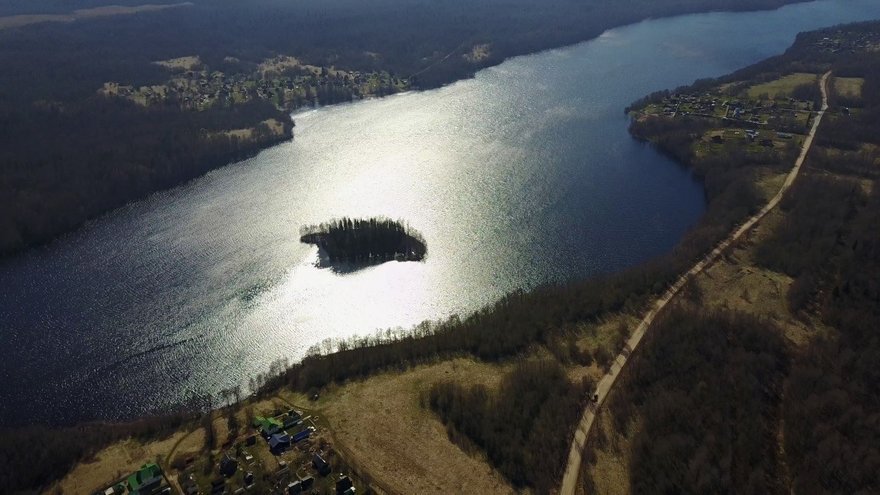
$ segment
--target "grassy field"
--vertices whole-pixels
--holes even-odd
[[[466,452],[449,441],[445,427],[431,411],[421,404],[422,393],[441,380],[453,379],[462,384],[482,384],[495,388],[509,366],[488,365],[469,359],[455,359],[400,372],[385,373],[360,382],[354,382],[326,392],[314,406],[323,411],[332,426],[333,436],[345,453],[349,462],[370,473],[377,485],[398,493],[512,493],[513,489],[479,454]]]
[[[818,80],[818,75],[810,73],[795,73],[783,77],[774,81],[756,85],[750,87],[747,92],[750,98],[757,98],[765,94],[771,98],[785,98],[790,97],[794,88],[806,84],[813,84]]]

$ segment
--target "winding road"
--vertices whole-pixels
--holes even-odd
[[[687,282],[713,264],[724,251],[751,229],[773,209],[779,204],[782,198],[795,181],[809,152],[822,119],[828,107],[827,84],[831,71],[822,75],[819,85],[822,93],[822,105],[803,144],[801,152],[778,192],[761,210],[733,232],[714,249],[684,274],[657,299],[647,312],[628,340],[623,350],[618,354],[609,371],[599,382],[595,392],[598,396],[598,400],[589,403],[576,429],[570,451],[560,490],[560,495],[575,495],[584,448],[599,409],[605,401],[631,354],[640,344],[645,334],[657,316],[676,296]]]

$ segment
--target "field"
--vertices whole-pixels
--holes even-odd
[[[807,84],[815,84],[818,75],[810,73],[795,73],[783,77],[777,80],[752,86],[748,91],[749,98],[757,98],[763,95],[767,95],[771,98],[784,98],[791,97],[793,91],[796,87]]]
[[[834,92],[839,95],[852,98],[861,98],[862,94],[862,88],[864,84],[864,78],[848,78],[838,77],[834,79]]]
[[[439,380],[454,378],[458,383],[497,386],[505,367],[480,363],[470,359],[455,359],[400,372],[382,374],[364,381],[351,383],[323,394],[315,406],[323,411],[332,426],[333,435],[351,464],[368,472],[376,485],[396,493],[459,493],[465,491],[476,493],[513,493],[512,487],[479,455],[466,452],[449,441],[445,427],[433,413],[421,403],[422,393]]]

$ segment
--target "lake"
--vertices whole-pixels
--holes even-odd
[[[58,241],[0,264],[0,334],[6,355],[0,365],[0,424],[125,418],[175,407],[189,398],[248,383],[280,359],[296,360],[321,342],[470,313],[510,291],[616,271],[669,251],[704,210],[703,189],[686,170],[628,135],[624,106],[650,92],[724,74],[785,50],[800,30],[880,17],[880,1],[840,0],[793,5],[773,12],[704,14],[649,21],[609,31],[590,42],[513,59],[444,88],[297,113],[295,138],[177,188],[108,214]],[[423,263],[389,263],[347,272],[316,267],[317,248],[299,242],[299,227],[343,216],[381,215],[404,220],[428,239],[428,257]]]

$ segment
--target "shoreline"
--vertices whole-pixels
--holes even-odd
[[[778,0],[775,6],[764,8],[749,8],[721,10],[717,9],[702,10],[686,8],[681,12],[665,16],[645,17],[632,22],[626,22],[608,27],[589,37],[564,44],[544,47],[531,51],[506,55],[499,59],[492,59],[491,63],[473,68],[459,74],[453,79],[440,84],[414,87],[402,92],[383,96],[372,96],[349,102],[333,103],[327,105],[305,106],[290,110],[282,110],[289,118],[289,124],[294,128],[296,116],[327,108],[348,105],[376,99],[431,91],[474,78],[480,71],[492,69],[510,60],[522,57],[531,57],[555,50],[564,49],[597,40],[610,31],[640,24],[648,21],[696,15],[703,15],[722,12],[732,13],[745,12],[768,12],[778,10],[790,5],[815,2],[821,0]],[[72,227],[42,240],[36,240],[0,254],[0,264],[22,257],[35,250],[49,247],[82,230],[85,226],[132,204],[147,200],[159,193],[170,191],[190,183],[203,177],[208,173],[249,159],[268,149],[291,140],[295,137],[291,130],[286,137],[280,137],[254,146],[245,153],[244,158],[233,156],[187,179],[164,188],[160,188],[129,200],[124,203],[84,219]]]

